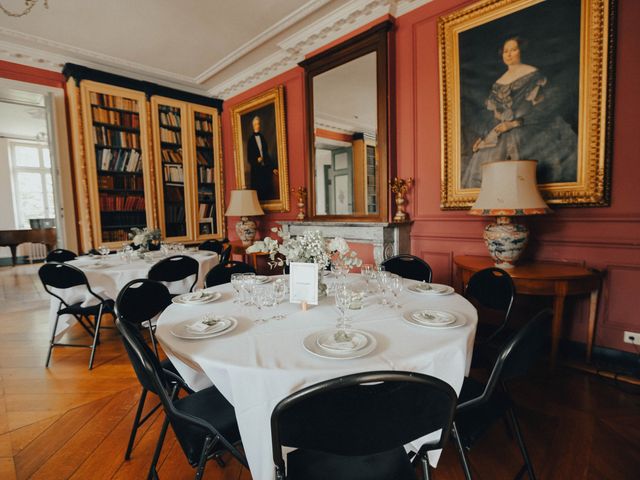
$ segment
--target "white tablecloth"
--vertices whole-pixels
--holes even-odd
[[[234,406],[245,451],[254,480],[274,479],[271,443],[270,418],[272,410],[280,400],[306,386],[325,380],[357,372],[380,370],[406,370],[432,375],[447,382],[459,393],[463,380],[469,369],[478,315],[473,306],[459,295],[427,296],[404,291],[400,299],[402,309],[395,310],[378,304],[375,297],[367,297],[364,310],[349,312],[354,327],[374,334],[378,342],[377,349],[366,357],[350,360],[335,360],[319,358],[307,352],[302,345],[303,339],[311,333],[335,326],[338,315],[333,297],[323,298],[319,305],[303,312],[298,305],[285,303],[273,310],[287,314],[287,319],[255,324],[256,310],[232,303],[233,293],[228,284],[215,288],[224,295],[218,302],[198,306],[172,305],[159,317],[156,334],[165,351],[187,383],[196,391],[213,383]],[[208,312],[233,315],[240,323],[234,331],[222,336],[199,340],[182,340],[169,333],[172,325],[191,319],[196,319]],[[464,327],[437,331],[408,324],[401,319],[401,313],[421,308],[445,309],[468,320]],[[432,464],[438,463],[439,451],[429,456]],[[360,282],[352,277],[350,282]],[[419,448],[420,441],[412,447]]]
[[[153,252],[150,257],[151,261],[143,260],[135,256],[129,264],[124,261],[117,255],[109,255],[104,261],[108,268],[96,268],[97,259],[86,256],[82,256],[67,263],[79,268],[84,272],[93,291],[104,298],[116,299],[119,292],[129,281],[140,278],[146,278],[151,266],[164,258],[157,252]],[[197,288],[202,288],[204,284],[204,277],[212,267],[219,263],[219,257],[215,252],[185,252],[199,262],[199,270]],[[89,294],[85,287],[75,287],[67,289],[52,289],[69,304],[83,302],[87,305],[96,304],[97,300]],[[56,331],[56,337],[60,337],[75,322],[75,318],[70,315],[64,315],[60,317]],[[180,282],[175,282],[169,285],[171,293],[185,293],[193,282],[193,276]],[[50,313],[49,317],[50,333],[53,329],[60,301],[51,296]]]

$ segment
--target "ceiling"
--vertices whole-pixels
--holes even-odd
[[[430,0],[168,0],[49,0],[49,8],[45,9],[41,0],[26,17],[14,18],[0,14],[0,59],[58,70],[66,62],[77,63],[196,92],[225,98],[292,67],[309,52],[385,14],[400,15]],[[20,10],[24,4],[23,0],[1,0],[4,6],[12,10]]]

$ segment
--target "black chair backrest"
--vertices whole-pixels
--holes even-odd
[[[189,291],[191,291],[197,282],[198,278],[199,266],[198,261],[189,256],[183,255],[176,255],[164,259],[152,266],[148,273],[148,278],[152,280],[167,282],[174,282],[186,279],[191,276],[195,276]]]
[[[553,313],[548,309],[544,309],[533,317],[530,321],[519,330],[504,344],[492,370],[482,395],[460,405],[458,409],[463,409],[468,404],[476,404],[485,402],[489,400],[498,386],[509,380],[525,375],[542,354],[547,343],[548,325]]]
[[[220,255],[224,249],[224,244],[217,240],[206,240],[199,245],[198,248],[200,250],[212,251]]]
[[[407,254],[401,254],[390,258],[389,258],[382,263],[386,271],[402,276],[402,277],[419,281],[431,282],[432,278],[432,269],[425,261],[418,257]]]
[[[495,337],[506,325],[508,321],[516,294],[515,285],[510,275],[505,271],[498,268],[492,267],[475,272],[469,280],[465,290],[465,296],[478,310],[480,320],[489,323],[488,319],[496,313],[500,313],[496,332],[492,333],[491,337]]]
[[[217,430],[208,422],[202,419],[183,412],[175,408],[168,380],[157,357],[142,337],[137,326],[117,316],[115,324],[122,335],[124,344],[130,354],[130,358],[136,371],[140,373],[151,386],[150,390],[158,395],[174,432],[184,451],[187,452],[190,445],[186,438],[194,435],[194,430],[202,431],[204,440],[204,435],[209,434],[215,438],[218,434]],[[221,435],[219,441],[227,448],[232,447]]]
[[[433,377],[411,372],[380,371],[355,374],[322,382],[300,390],[278,403],[271,416],[272,439],[274,462],[281,470],[284,466],[281,446],[307,449],[345,456],[369,455],[384,452],[398,447],[429,433],[442,429],[441,438],[432,446],[439,449],[447,440],[453,419],[457,399],[455,391],[449,384]]]
[[[220,255],[220,262],[221,264],[225,264],[229,262],[231,258],[231,253],[232,249],[231,245],[228,245],[222,252]]]
[[[66,301],[50,288],[65,289],[84,285],[92,296],[102,303],[105,299],[91,290],[87,277],[81,270],[74,266],[65,263],[55,262],[49,262],[43,264],[38,271],[38,274],[44,287],[45,291],[56,298],[61,301],[63,305],[68,306]]]
[[[171,302],[171,294],[165,285],[157,281],[146,279],[136,279],[129,282],[121,289],[116,300],[116,314],[120,320],[132,326],[143,342],[140,332],[141,324],[154,318],[164,310]],[[137,377],[143,387],[157,394],[156,387],[151,381],[139,361],[137,356],[128,343],[124,342],[125,347]]]
[[[77,255],[73,252],[69,250],[61,249],[54,249],[48,253],[45,259],[45,262],[66,262],[77,258]]]
[[[255,273],[255,269],[251,266],[245,263],[237,261],[230,261],[223,264],[221,263],[215,266],[206,274],[205,281],[205,286],[208,287],[229,283],[231,279],[231,275],[235,273]]]

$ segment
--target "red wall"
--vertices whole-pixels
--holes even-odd
[[[6,78],[14,80],[37,84],[60,88],[64,88],[64,78],[61,73],[4,61],[0,60],[0,78]]]
[[[615,119],[611,208],[557,209],[554,214],[530,222],[534,237],[528,253],[537,260],[571,262],[601,269],[606,272],[599,312],[596,344],[632,351],[632,347],[622,343],[623,330],[640,331],[640,295],[636,292],[640,285],[640,171],[637,112],[640,108],[640,90],[637,86],[640,75],[640,37],[635,30],[640,23],[640,3],[635,0],[619,0]],[[415,177],[416,183],[409,195],[409,211],[414,222],[412,230],[412,253],[425,259],[434,269],[435,281],[451,283],[454,275],[453,256],[464,254],[487,254],[481,237],[485,219],[470,216],[464,212],[440,211],[440,137],[437,20],[439,16],[470,2],[458,0],[435,0],[396,20],[395,43],[395,85],[397,174],[402,177]],[[229,110],[234,104],[279,84],[284,84],[286,97],[290,183],[293,188],[306,182],[306,131],[304,127],[304,91],[302,70],[296,68],[225,102],[223,121],[226,189],[235,186],[232,143]],[[588,304],[585,299],[573,299],[567,305],[566,336],[584,342]],[[263,219],[263,226],[278,219],[293,219],[297,212],[292,198],[292,210],[287,214],[269,215]]]

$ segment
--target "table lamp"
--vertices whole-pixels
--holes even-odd
[[[225,216],[238,216],[242,218],[236,225],[236,232],[245,247],[253,243],[256,233],[256,223],[247,217],[254,216],[265,215],[261,207],[255,190],[231,190],[230,202],[225,214]]]
[[[528,242],[529,232],[526,226],[511,221],[512,216],[536,215],[550,213],[551,211],[541,196],[537,187],[536,174],[537,160],[505,160],[487,163],[482,166],[482,181],[480,193],[469,213],[473,215],[496,216],[496,223],[491,223],[484,228],[484,239],[490,254],[494,260],[496,267],[505,269],[512,268],[524,250]]]

